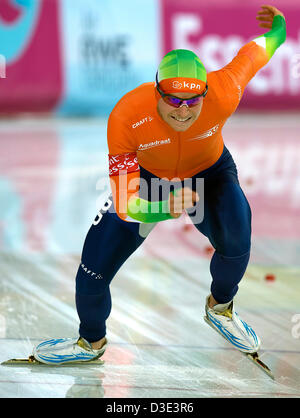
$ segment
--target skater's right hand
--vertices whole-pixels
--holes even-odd
[[[176,190],[174,193],[170,193],[169,199],[169,203],[170,213],[172,217],[176,218],[180,217],[184,210],[187,209],[192,208],[195,204],[200,199],[198,193],[194,191],[188,187],[184,187],[184,188]]]

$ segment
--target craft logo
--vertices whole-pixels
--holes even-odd
[[[91,276],[89,277],[93,277],[93,278],[98,280],[103,278],[101,274],[99,272],[98,274],[89,269],[82,263],[80,265],[83,270],[89,275]]]
[[[139,121],[133,124],[132,123],[132,127],[133,129],[137,128],[137,127],[142,125],[146,122],[150,122],[154,119],[153,118],[152,116],[147,116],[149,117],[146,117]]]

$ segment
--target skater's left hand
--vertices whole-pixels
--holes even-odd
[[[284,17],[283,13],[279,11],[276,7],[268,5],[265,5],[261,6],[261,10],[258,11],[256,18],[258,20],[262,22],[259,25],[260,27],[265,28],[271,29],[272,27],[273,20],[276,15],[280,15]]]

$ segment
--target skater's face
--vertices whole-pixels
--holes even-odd
[[[189,107],[183,103],[179,108],[175,108],[168,104],[161,98],[159,100],[157,106],[157,110],[161,118],[172,128],[176,131],[181,132],[185,131],[190,128],[200,115],[203,103],[203,98],[202,96],[200,103],[193,107]],[[189,99],[195,96],[195,95],[188,93],[178,93],[173,95],[181,99]]]

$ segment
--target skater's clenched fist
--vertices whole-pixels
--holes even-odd
[[[171,216],[178,219],[185,209],[187,209],[192,208],[199,200],[199,194],[188,187],[183,187],[185,188],[175,190],[175,192],[174,193],[170,193],[169,200],[169,208]]]

